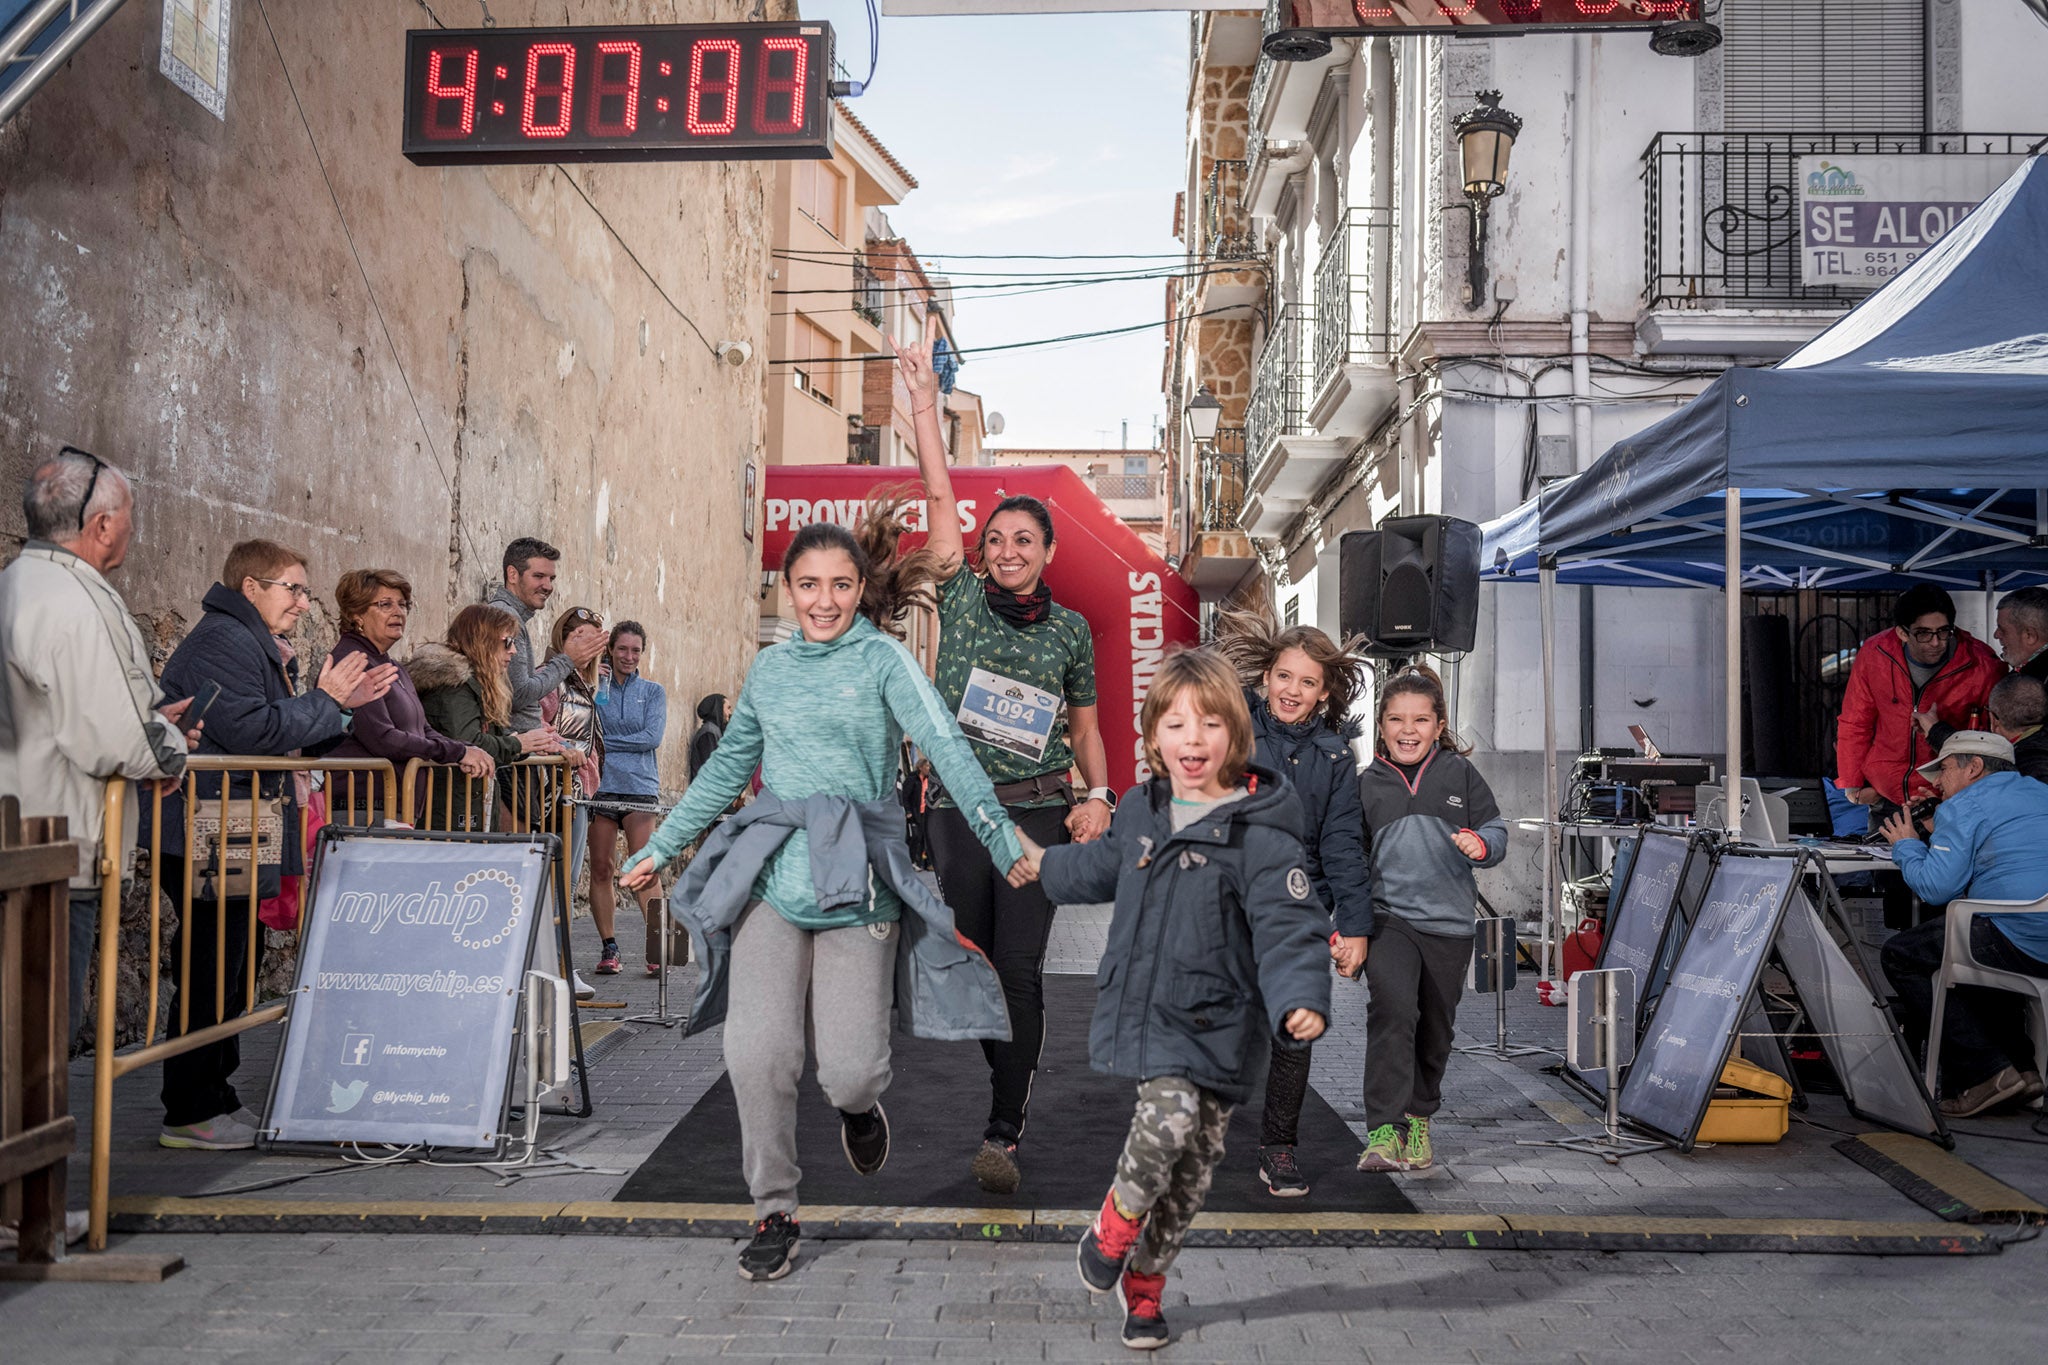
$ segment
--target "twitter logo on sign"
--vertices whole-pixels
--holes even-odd
[[[350,1111],[359,1103],[367,1088],[367,1080],[358,1079],[345,1086],[337,1082],[330,1082],[331,1101],[327,1112],[338,1114]]]

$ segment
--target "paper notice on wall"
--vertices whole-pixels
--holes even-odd
[[[160,72],[221,120],[225,119],[231,22],[231,0],[163,0]]]
[[[2016,155],[1850,155],[1800,156],[1797,167],[1803,284],[1875,289],[1910,265],[2007,179],[2023,158]]]

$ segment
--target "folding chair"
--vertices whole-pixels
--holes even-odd
[[[1925,1069],[1925,1081],[1929,1094],[1939,1094],[1936,1088],[1945,1010],[1949,988],[1958,985],[1975,985],[2013,992],[2027,999],[2029,1028],[2034,1048],[2034,1069],[2039,1073],[2048,1067],[2048,980],[1987,967],[1973,959],[1970,949],[1972,918],[1978,914],[2048,914],[2048,896],[2032,902],[1993,900],[1957,900],[1949,904],[1943,962],[1935,981],[1932,1017]],[[2044,1101],[2037,1098],[2032,1107],[2041,1108]]]

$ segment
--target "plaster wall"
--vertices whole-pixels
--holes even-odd
[[[429,21],[411,0],[236,6],[226,121],[216,119],[158,74],[158,8],[127,5],[0,135],[0,368],[0,472],[12,488],[37,458],[71,441],[129,470],[139,499],[139,534],[117,584],[165,651],[190,623],[230,544],[258,535],[307,552],[319,602],[302,629],[315,649],[332,639],[331,586],[350,567],[395,567],[415,583],[412,641],[439,636],[452,612],[498,579],[501,546],[514,535],[537,534],[564,550],[555,605],[587,604],[649,626],[648,675],[669,688],[675,720],[666,775],[678,787],[690,706],[704,691],[735,691],[753,652],[755,550],[741,521],[743,468],[761,461],[767,323],[767,178],[760,163],[421,168],[400,157],[403,32]],[[507,25],[776,17],[732,3],[501,3],[493,11]],[[714,362],[708,342],[751,339],[756,357],[744,371]],[[0,509],[0,556],[18,548],[23,524],[11,496]]]

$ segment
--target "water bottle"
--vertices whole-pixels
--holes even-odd
[[[602,669],[594,693],[595,704],[600,707],[606,706],[610,700],[611,688],[611,681],[608,669]]]

